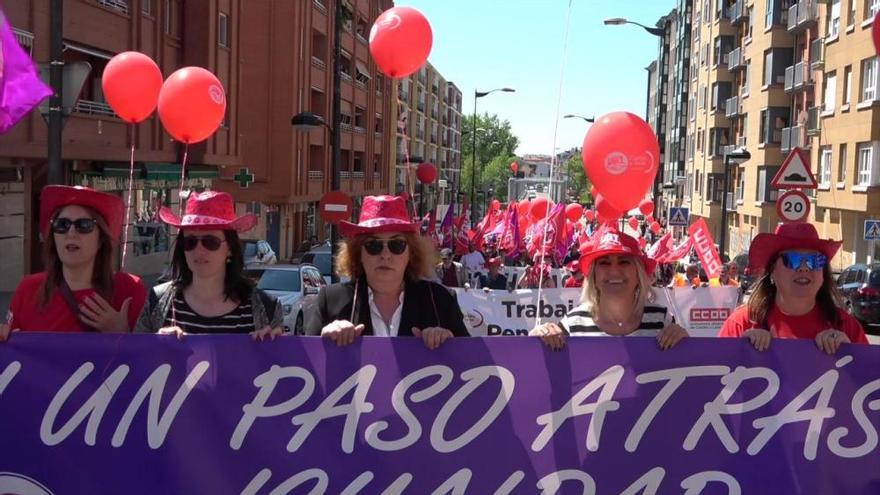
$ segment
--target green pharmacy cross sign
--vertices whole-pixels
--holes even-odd
[[[234,181],[239,183],[240,187],[245,188],[249,187],[250,183],[254,181],[254,174],[250,173],[249,168],[241,168],[238,173],[233,177]]]

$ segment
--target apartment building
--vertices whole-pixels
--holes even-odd
[[[396,86],[397,124],[395,155],[396,172],[388,190],[399,193],[410,190],[410,183],[414,185],[414,204],[426,211],[436,206],[449,205],[455,200],[459,205],[462,201],[455,194],[462,190],[460,182],[462,123],[462,92],[454,83],[446,80],[432,64],[426,63],[421,69],[408,77],[399,80]],[[418,162],[431,162],[437,167],[438,179],[432,186],[421,187],[414,175]],[[441,206],[440,213],[446,212]]]

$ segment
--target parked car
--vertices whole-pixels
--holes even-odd
[[[256,264],[268,265],[277,263],[277,258],[276,254],[268,242],[264,240],[260,240],[242,239],[244,262],[246,266]]]
[[[307,263],[316,266],[325,280],[327,284],[331,283],[331,279],[333,270],[332,256],[329,242],[311,249],[301,257],[301,263]]]
[[[847,310],[862,323],[866,330],[868,324],[880,324],[880,263],[873,263],[869,265],[863,264],[852,265],[841,272],[837,279],[837,285],[844,298]]]
[[[316,266],[302,264],[300,265],[274,265],[265,269],[256,286],[277,297],[282,305],[284,317],[284,330],[299,335],[304,334],[304,312],[315,300],[320,289],[326,284]]]

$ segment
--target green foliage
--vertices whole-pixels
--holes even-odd
[[[515,160],[514,150],[519,146],[519,139],[512,133],[509,121],[499,119],[497,115],[480,114],[476,116],[476,151],[474,155],[474,115],[465,115],[462,122],[462,147],[461,164],[462,168],[460,190],[466,197],[470,198],[472,179],[474,188],[477,192],[493,188],[495,198],[505,203],[507,195],[507,180],[512,174],[509,164]],[[476,162],[476,175],[474,178],[474,158]]]
[[[565,166],[569,176],[569,189],[581,204],[590,204],[594,203],[590,193],[591,183],[586,175],[583,165],[581,154],[577,153],[569,159]]]

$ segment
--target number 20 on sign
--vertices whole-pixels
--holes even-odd
[[[777,200],[776,207],[778,215],[783,221],[792,223],[805,221],[808,216],[810,211],[810,202],[807,196],[801,190],[789,190],[781,195]]]

